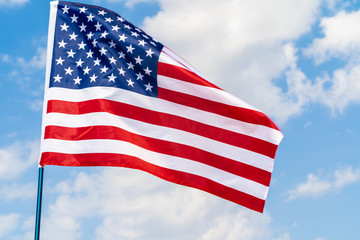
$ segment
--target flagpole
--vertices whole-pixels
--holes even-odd
[[[41,211],[42,201],[42,197],[43,181],[44,167],[40,166],[39,168],[38,183],[38,191],[37,200],[36,213],[35,232],[34,240],[39,240],[40,238],[40,229]]]

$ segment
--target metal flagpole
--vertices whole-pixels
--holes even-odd
[[[35,231],[35,235],[34,240],[39,240],[40,238],[40,225],[41,215],[42,197],[43,181],[44,167],[39,166],[38,184],[38,190],[37,201],[36,214]]]

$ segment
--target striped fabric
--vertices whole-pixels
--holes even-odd
[[[81,166],[112,166],[132,168],[145,171],[168,181],[202,190],[262,213],[268,192],[277,148],[283,136],[274,123],[263,113],[207,81],[192,67],[168,48],[163,47],[157,61],[157,96],[150,96],[118,87],[98,86],[79,88],[71,88],[50,86],[48,82],[45,91],[45,101],[40,165]],[[49,69],[47,81],[52,77]],[[51,65],[52,59],[48,59],[48,64]],[[122,79],[118,73],[117,78]]]

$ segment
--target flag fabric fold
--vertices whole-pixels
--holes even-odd
[[[56,1],[51,3],[48,42],[48,50],[42,133],[40,165],[79,166],[112,166],[132,168],[145,171],[168,181],[202,190],[239,204],[262,213],[268,192],[277,148],[283,136],[279,129],[265,114],[209,82],[188,63],[162,44],[112,11],[100,7],[68,2]]]

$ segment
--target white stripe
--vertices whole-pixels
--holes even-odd
[[[181,57],[165,46],[164,47],[159,56],[159,62],[167,63],[173,65],[186,69],[194,73],[204,79],[208,79],[193,66]]]
[[[160,62],[168,64],[175,65],[175,66],[189,70],[188,68],[179,62],[175,60],[167,54],[165,54],[162,52],[161,51],[159,58],[159,62]]]
[[[238,107],[259,111],[257,109],[227,92],[220,89],[204,86],[187,82],[172,78],[160,75],[158,75],[158,85],[159,87],[187,94],[200,97],[206,99],[233,106]]]
[[[60,100],[77,102],[95,99],[104,99],[116,101],[137,106],[154,111],[166,113],[179,116],[196,121],[231,131],[243,134],[264,140],[276,144],[280,142],[282,136],[281,132],[271,128],[246,123],[222,116],[182,105],[156,98],[149,97],[129,91],[117,88],[105,87],[93,87],[80,90],[73,89],[57,88],[53,87],[48,90],[49,94],[49,100]]]
[[[219,169],[197,162],[177,157],[153,152],[139,147],[128,142],[113,140],[93,140],[71,141],[48,139],[43,142],[43,148],[45,152],[58,152],[71,154],[88,153],[110,153],[130,155],[141,159],[149,163],[162,167],[197,175],[209,179],[229,187],[256,197],[265,200],[268,191],[268,187],[250,180],[240,177]]]
[[[269,172],[273,171],[273,164],[274,162],[272,158],[244,149],[220,142],[184,131],[155,125],[127,118],[116,116],[110,113],[98,112],[79,115],[73,115],[57,113],[49,113],[46,117],[45,126],[50,125],[68,127],[84,127],[96,125],[109,126],[114,126],[139,135],[187,145],[221,156],[259,168]]]
[[[164,47],[159,56],[159,60],[157,61],[170,64],[175,65],[193,72],[197,74],[199,76],[205,79],[198,70],[186,61],[171,50],[165,46]]]

